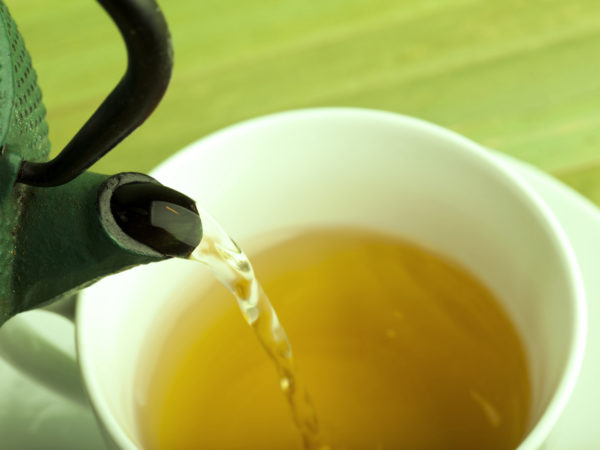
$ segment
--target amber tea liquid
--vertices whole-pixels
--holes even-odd
[[[254,272],[271,301],[279,319],[270,326],[284,355],[288,344],[293,358],[290,368],[297,392],[291,396],[283,373],[257,342],[254,331],[242,318],[228,290],[216,283],[209,292],[191,282],[178,295],[195,296],[200,289],[204,292],[193,308],[180,318],[166,340],[162,343],[159,361],[145,371],[152,370],[147,404],[139,410],[140,429],[146,448],[185,449],[300,449],[307,446],[335,449],[514,449],[525,434],[530,400],[530,387],[524,350],[512,324],[490,292],[466,272],[437,255],[390,236],[354,229],[308,230],[251,257]],[[222,305],[219,314],[206,323],[204,301]]]

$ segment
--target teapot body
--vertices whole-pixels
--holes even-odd
[[[173,55],[169,29],[155,0],[97,0],[117,26],[127,49],[128,63],[126,72],[114,89],[60,153],[48,162],[50,147],[45,110],[37,78],[23,40],[5,4],[0,0],[0,326],[15,314],[44,305],[72,294],[102,277],[134,266],[167,258],[188,256],[202,237],[201,222],[193,200],[144,174],[124,173],[109,176],[86,171],[100,158],[116,146],[149,117],[164,95],[172,73]],[[154,224],[152,218],[153,204],[158,201],[171,203],[176,206],[192,212],[180,226],[190,230],[195,244],[185,241]]]

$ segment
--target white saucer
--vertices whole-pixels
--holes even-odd
[[[600,427],[597,422],[600,414],[600,321],[600,210],[588,200],[548,175],[531,166],[508,157],[502,156],[507,165],[517,171],[543,199],[549,206],[559,220],[570,241],[575,252],[583,275],[588,303],[588,334],[583,365],[577,384],[566,408],[546,444],[545,449],[589,450],[600,448]]]
[[[596,422],[600,414],[600,389],[597,385],[600,373],[600,210],[580,195],[535,168],[502,155],[502,160],[521,175],[547,203],[558,218],[569,238],[575,251],[583,273],[588,299],[589,330],[586,353],[581,374],[573,395],[545,447],[551,449],[587,450],[600,447],[600,427]],[[105,446],[91,410],[71,403],[48,389],[34,382],[0,360],[0,447],[15,450],[44,449],[81,450],[105,449]],[[27,320],[44,329],[44,334],[57,343],[57,347],[66,354],[74,354],[73,329],[65,320],[43,311],[26,312]]]

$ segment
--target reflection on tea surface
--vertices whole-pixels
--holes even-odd
[[[279,329],[276,316],[270,316],[261,333],[273,331],[274,351],[283,356],[291,352],[285,332],[293,346],[293,361],[286,362],[293,378],[299,375],[303,385],[293,384],[302,395],[291,395],[280,365],[278,373],[282,386],[297,409],[291,415],[271,361],[257,343],[252,329],[241,319],[228,291],[217,284],[197,300],[196,307],[181,317],[165,342],[157,364],[143,369],[152,373],[147,405],[139,410],[140,431],[148,448],[267,449],[301,448],[305,445],[335,449],[389,449],[408,448],[431,449],[514,449],[525,434],[530,392],[525,356],[514,327],[490,293],[468,274],[437,255],[391,237],[354,229],[327,229],[300,231],[295,237],[251,257],[255,272],[286,330]],[[207,325],[203,315],[208,301],[228,306]],[[185,295],[192,296],[202,288],[189,281]],[[246,310],[246,319],[252,324],[261,320]],[[243,283],[237,287],[239,297],[249,285]],[[313,401],[305,400],[305,385]]]

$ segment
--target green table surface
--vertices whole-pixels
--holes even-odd
[[[600,0],[163,0],[161,5],[171,29],[175,51],[175,68],[170,88],[153,117],[96,165],[93,170],[109,173],[129,170],[146,172],[181,147],[213,131],[245,119],[277,111],[318,106],[354,106],[383,109],[423,118],[454,130],[482,144],[535,165],[570,185],[600,205]],[[44,95],[54,154],[65,145],[113,87],[125,69],[125,50],[116,29],[95,0],[5,0],[28,45]]]

